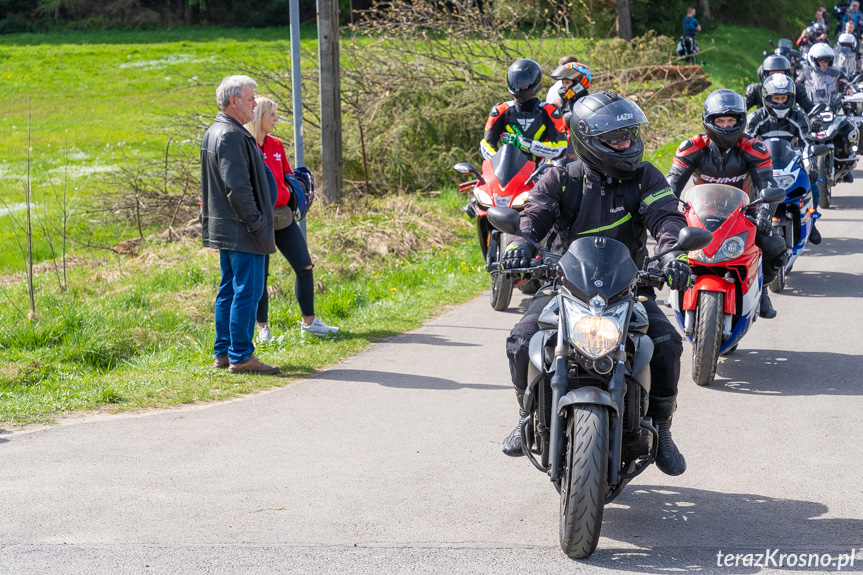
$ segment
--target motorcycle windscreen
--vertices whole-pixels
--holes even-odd
[[[510,144],[503,144],[491,160],[493,170],[501,188],[505,188],[521,170],[528,161],[527,155],[518,148]]]
[[[740,189],[732,186],[721,184],[702,184],[693,187],[684,194],[683,200],[688,202],[700,220],[707,230],[714,232],[740,207],[749,203],[749,196]]]
[[[795,156],[795,150],[788,141],[782,138],[768,138],[763,142],[767,149],[771,157],[774,169],[783,169],[793,161]]]
[[[579,295],[586,300],[599,292],[607,301],[630,287],[638,270],[630,255],[629,249],[622,243],[613,239],[595,236],[577,239],[570,246],[559,262],[569,289],[575,295]]]

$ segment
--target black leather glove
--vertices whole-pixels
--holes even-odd
[[[505,248],[501,261],[501,267],[504,269],[525,268],[530,266],[530,259],[533,251],[528,242],[520,238],[512,240]]]
[[[772,217],[769,208],[762,208],[758,210],[757,215],[753,223],[754,223],[758,234],[764,236],[769,236],[772,231]]]
[[[683,290],[691,287],[691,270],[687,253],[676,251],[665,255],[662,259],[663,265],[662,271],[666,276],[670,289],[675,290]]]

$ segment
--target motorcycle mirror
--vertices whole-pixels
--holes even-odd
[[[702,249],[706,247],[713,241],[713,233],[703,228],[693,227],[685,227],[680,231],[676,245],[678,250],[683,251],[693,251]]]
[[[514,235],[520,235],[519,230],[520,215],[517,211],[509,208],[495,207],[490,207],[487,211],[488,222],[497,229],[507,234]]]
[[[769,39],[768,41],[772,47],[776,48],[776,45],[772,39]]]
[[[810,153],[810,157],[819,157],[824,156],[828,154],[830,150],[830,145],[818,144],[811,147]]]
[[[762,189],[759,194],[759,198],[762,203],[774,203],[779,202],[785,199],[786,195],[785,191],[781,188],[775,187]]]
[[[811,109],[809,113],[809,117],[813,117],[822,112],[827,108],[825,104],[822,103],[818,103]]]
[[[460,162],[452,166],[454,170],[461,174],[467,174],[471,173],[481,176],[480,172],[469,162]]]

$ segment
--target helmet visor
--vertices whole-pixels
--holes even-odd
[[[619,99],[594,112],[588,119],[579,120],[579,130],[582,134],[597,136],[623,128],[630,127],[637,127],[648,122],[647,118],[639,107],[634,103],[625,99]]]
[[[598,136],[599,140],[605,145],[613,148],[617,148],[624,142],[634,142],[638,140],[640,133],[640,126],[636,125],[621,128],[606,132]]]

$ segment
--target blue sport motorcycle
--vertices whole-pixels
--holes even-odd
[[[764,141],[773,161],[773,177],[778,186],[786,192],[786,198],[779,204],[773,219],[774,233],[780,234],[786,242],[788,256],[786,263],[777,276],[767,287],[776,294],[784,290],[787,273],[791,271],[796,260],[806,247],[817,215],[814,208],[809,175],[803,165],[804,154],[785,139],[773,137]],[[829,145],[815,145],[807,149],[807,159],[825,155],[829,152]]]

